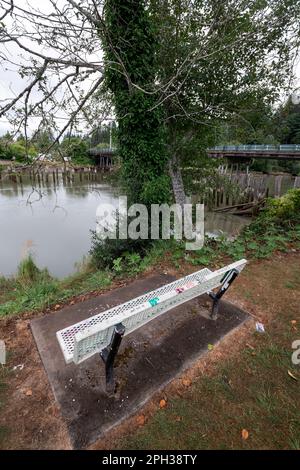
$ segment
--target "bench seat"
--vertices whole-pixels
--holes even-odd
[[[56,333],[66,364],[73,362],[77,364],[97,353],[101,352],[109,345],[116,325],[121,324],[125,327],[125,336],[158,316],[183,303],[203,294],[207,293],[220,286],[226,284],[226,276],[234,270],[239,273],[246,264],[246,260],[243,259],[213,272],[206,268],[191,274],[136,298],[72,325]]]

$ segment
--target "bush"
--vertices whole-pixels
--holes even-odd
[[[26,153],[26,149],[25,145],[21,142],[14,142],[14,143],[7,145],[2,153],[2,157],[0,157],[7,160],[11,160],[14,159],[19,162],[23,162],[27,160]],[[31,159],[37,155],[37,151],[36,150],[33,146],[29,146],[28,151],[28,155],[29,159]]]
[[[266,208],[263,213],[263,216],[269,219],[273,220],[277,223],[293,222],[299,219],[300,215],[300,189],[290,189],[286,194],[279,198],[268,199]]]
[[[62,148],[66,156],[71,159],[74,164],[86,165],[90,165],[94,162],[89,158],[87,153],[88,147],[87,143],[79,137],[71,137],[65,139],[62,143]]]
[[[11,159],[11,155],[9,154],[8,153],[6,148],[0,141],[0,159],[6,160],[10,160]]]
[[[119,239],[108,239],[108,238],[104,240],[98,237],[95,231],[92,231],[92,240],[91,242],[92,246],[90,252],[92,258],[92,262],[94,266],[98,269],[109,268],[116,268],[115,264],[115,260],[123,257],[128,254],[138,253],[142,256],[146,254],[147,248],[152,244],[152,240],[140,240],[142,239],[135,240],[127,239],[123,240]]]

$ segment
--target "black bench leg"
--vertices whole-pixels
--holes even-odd
[[[219,302],[222,297],[228,289],[239,273],[239,271],[235,269],[232,269],[232,270],[225,274],[224,278],[221,280],[222,284],[219,290],[216,294],[212,292],[209,293],[209,295],[212,299],[213,300],[211,316],[211,317],[214,321],[218,316]]]
[[[117,354],[123,337],[125,332],[125,327],[121,322],[120,324],[115,325],[110,344],[100,352],[100,356],[105,363],[106,381],[106,389],[108,393],[113,393],[115,388],[114,372],[113,370],[115,358]]]

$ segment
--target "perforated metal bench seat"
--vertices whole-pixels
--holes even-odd
[[[216,303],[227,289],[232,280],[245,266],[247,260],[243,259],[213,272],[206,268],[201,270],[126,302],[57,332],[56,335],[65,359],[66,363],[73,362],[77,364],[97,353],[101,352],[111,344],[116,325],[122,325],[123,333],[127,335],[158,316],[183,303],[205,293],[209,293],[215,288],[222,286],[219,295],[210,294]]]

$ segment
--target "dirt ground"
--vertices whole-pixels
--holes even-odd
[[[29,316],[0,320],[0,338],[4,339],[8,352],[8,363],[2,380],[6,385],[1,398],[0,425],[1,429],[0,442],[1,449],[71,449],[66,427],[52,393],[29,327]],[[288,309],[286,287],[282,280],[290,278],[291,271],[300,273],[300,252],[294,252],[277,254],[270,260],[251,261],[230,289],[226,297],[251,314],[253,318],[226,337],[224,341],[200,361],[182,377],[171,383],[164,392],[154,397],[139,414],[146,421],[159,410],[158,402],[163,396],[167,399],[171,394],[184,395],[187,382],[201,380],[201,376],[211,374],[220,360],[235,357],[244,349],[253,331],[255,321],[260,321],[267,327],[269,322],[273,321],[280,312]],[[94,444],[91,448],[114,448],[122,436],[139,427],[140,423],[136,415],[108,434],[106,438]],[[299,289],[290,289],[288,293],[289,300],[299,306]],[[189,272],[192,268],[186,267]]]

